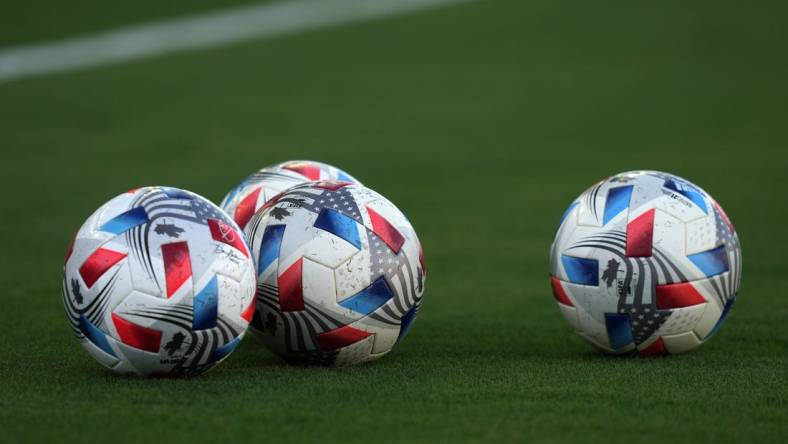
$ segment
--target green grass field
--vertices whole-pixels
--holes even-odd
[[[785,192],[788,188],[788,45],[786,2],[729,2],[593,3],[578,1],[486,1],[402,17],[77,72],[0,84],[0,130],[2,209],[0,385],[0,442],[339,442],[737,442],[788,442],[788,275]],[[396,203],[410,217],[423,242],[430,271],[424,307],[407,340],[381,361],[350,369],[287,367],[250,336],[224,364],[201,377],[188,380],[147,380],[114,376],[83,352],[69,330],[60,300],[62,260],[72,233],[101,203],[133,186],[163,184],[187,188],[216,201],[247,174],[262,166],[291,158],[317,159],[339,165]],[[709,190],[730,214],[743,244],[743,287],[734,311],[716,338],[692,353],[657,359],[601,356],[569,330],[556,307],[548,283],[548,252],[555,226],[566,205],[593,182],[619,171],[648,168],[678,173]],[[125,24],[123,17],[101,18],[101,3],[81,0],[85,21],[72,11],[62,17],[11,6],[0,42],[8,46]],[[128,22],[157,17],[155,1],[128,8]],[[171,5],[161,9],[161,18],[190,12]],[[42,12],[56,2],[37,1]],[[208,8],[208,2],[195,2],[194,11]],[[29,17],[25,27],[12,17]]]

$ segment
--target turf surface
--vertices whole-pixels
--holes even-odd
[[[489,1],[413,16],[64,75],[0,84],[0,138],[3,202],[0,288],[4,289],[0,351],[0,441],[101,442],[332,441],[365,442],[423,441],[630,442],[788,442],[788,302],[784,192],[788,186],[788,70],[785,3],[662,2],[658,5],[556,1]],[[430,273],[424,308],[408,338],[383,360],[353,369],[288,368],[249,337],[222,366],[194,380],[144,380],[113,376],[82,351],[68,330],[59,295],[62,258],[72,233],[100,203],[135,185],[166,184],[191,189],[216,201],[243,176],[260,166],[289,158],[312,158],[338,164],[400,205],[423,238]],[[660,169],[685,176],[709,190],[730,214],[743,243],[744,283],[735,309],[718,336],[691,354],[658,359],[601,356],[567,329],[549,292],[546,261],[554,227],[566,205],[592,182],[616,172],[638,168]]]

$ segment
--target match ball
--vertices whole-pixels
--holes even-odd
[[[652,171],[635,171],[615,175],[594,185],[578,197],[564,213],[551,248],[550,263],[552,290],[562,315],[576,333],[603,351],[616,354],[634,351],[647,355],[679,353],[694,349],[712,337],[729,314],[740,286],[742,261],[740,244],[732,223],[718,203],[700,187],[674,175]]]
[[[207,200],[188,191],[164,187],[144,187],[115,197],[93,213],[79,230],[67,254],[64,267],[62,296],[70,327],[85,350],[99,362],[117,373],[147,376],[194,376],[214,367],[231,353],[243,336],[254,311],[255,275],[253,261],[240,229],[223,211]]]
[[[361,183],[347,173],[333,166],[320,162],[304,160],[293,160],[265,167],[247,177],[227,194],[220,205],[224,211],[228,213],[243,230],[254,214],[270,199],[293,186],[307,182],[323,180],[337,180],[352,183]]]
[[[335,181],[323,181],[298,185],[271,200],[248,222],[246,233],[257,268],[257,309],[250,326],[271,350],[293,364],[352,365],[376,359],[386,354],[407,335],[420,308],[425,287],[426,274],[422,249],[414,228],[396,206],[376,192],[357,184]]]

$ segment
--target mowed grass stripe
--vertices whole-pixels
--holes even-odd
[[[284,2],[239,7],[169,20],[125,27],[93,35],[48,43],[0,49],[0,82],[28,77],[68,71],[145,58],[180,51],[196,50],[220,46],[252,39],[261,39],[326,27],[367,20],[395,16],[463,2],[467,0],[292,0]]]

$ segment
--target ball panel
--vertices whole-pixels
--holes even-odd
[[[674,335],[687,332],[692,331],[704,314],[707,308],[708,304],[704,302],[700,304],[688,307],[675,309],[671,310],[670,315],[662,325],[654,334],[658,336],[663,336]]]
[[[674,354],[687,352],[697,347],[702,344],[702,342],[693,331],[683,333],[674,335],[668,335],[662,336],[667,351]]]
[[[333,306],[337,303],[336,286],[334,275],[334,270],[324,265],[305,257],[303,264],[303,297],[308,300],[320,306],[329,307]]]
[[[372,334],[373,342],[373,346],[369,353],[372,355],[382,355],[390,351],[396,344],[399,338],[401,327],[400,325],[394,325],[380,321],[376,319],[367,317],[363,321],[363,329]]]
[[[91,356],[102,365],[110,369],[116,368],[121,361],[121,360],[116,357],[118,354],[117,347],[110,346],[114,354],[113,356],[103,350],[87,338],[86,338],[79,341],[81,345],[88,353]],[[109,337],[108,342],[114,343],[117,342],[110,338]]]
[[[579,322],[578,313],[577,315],[578,310],[573,306],[568,306],[563,304],[559,304],[559,309],[566,322],[570,325],[573,330],[577,331],[581,329]]]
[[[369,361],[373,350],[373,345],[376,337],[372,335],[367,337],[342,348],[338,350],[334,362],[335,365],[340,366],[352,365],[361,362]]]
[[[578,197],[576,205],[572,215],[566,216],[565,214],[565,219],[569,219],[568,223],[575,226],[596,227],[601,225],[601,218],[605,213],[605,208],[604,201],[597,198],[600,192],[607,194],[609,189],[603,189],[604,180],[594,185],[588,189]],[[607,211],[608,217],[614,215],[611,209]]]
[[[369,253],[370,246],[365,238],[362,245],[362,249],[343,263],[335,268],[334,272],[335,276],[335,285],[336,301],[341,302],[357,294],[367,288],[372,284],[372,273],[369,272],[373,266],[371,257]],[[318,255],[320,250],[314,250]]]
[[[686,231],[685,235],[686,241],[685,254],[690,255],[713,249],[722,243],[718,237],[717,230],[717,225],[714,217],[704,217],[685,224]]]
[[[661,210],[654,209],[654,221],[651,245],[652,246],[647,257],[669,253],[672,255],[677,255],[686,256],[686,231],[682,222],[673,216]],[[662,275],[661,278],[666,279],[670,277]],[[631,238],[628,232],[627,239]],[[659,283],[667,283],[660,280]]]
[[[607,348],[613,347],[611,343],[606,325],[606,319],[605,314],[614,314],[617,312],[615,299],[605,295],[607,293],[590,287],[578,286],[569,289],[568,293],[572,294],[576,303],[577,317],[579,329],[588,337],[592,338],[594,342]]]
[[[246,329],[249,321],[242,317],[242,313],[253,301],[253,296],[256,289],[253,285],[249,285],[249,281],[240,281],[221,273],[215,273],[218,293],[216,309],[216,315],[217,323],[225,323],[237,331],[241,332]]]

